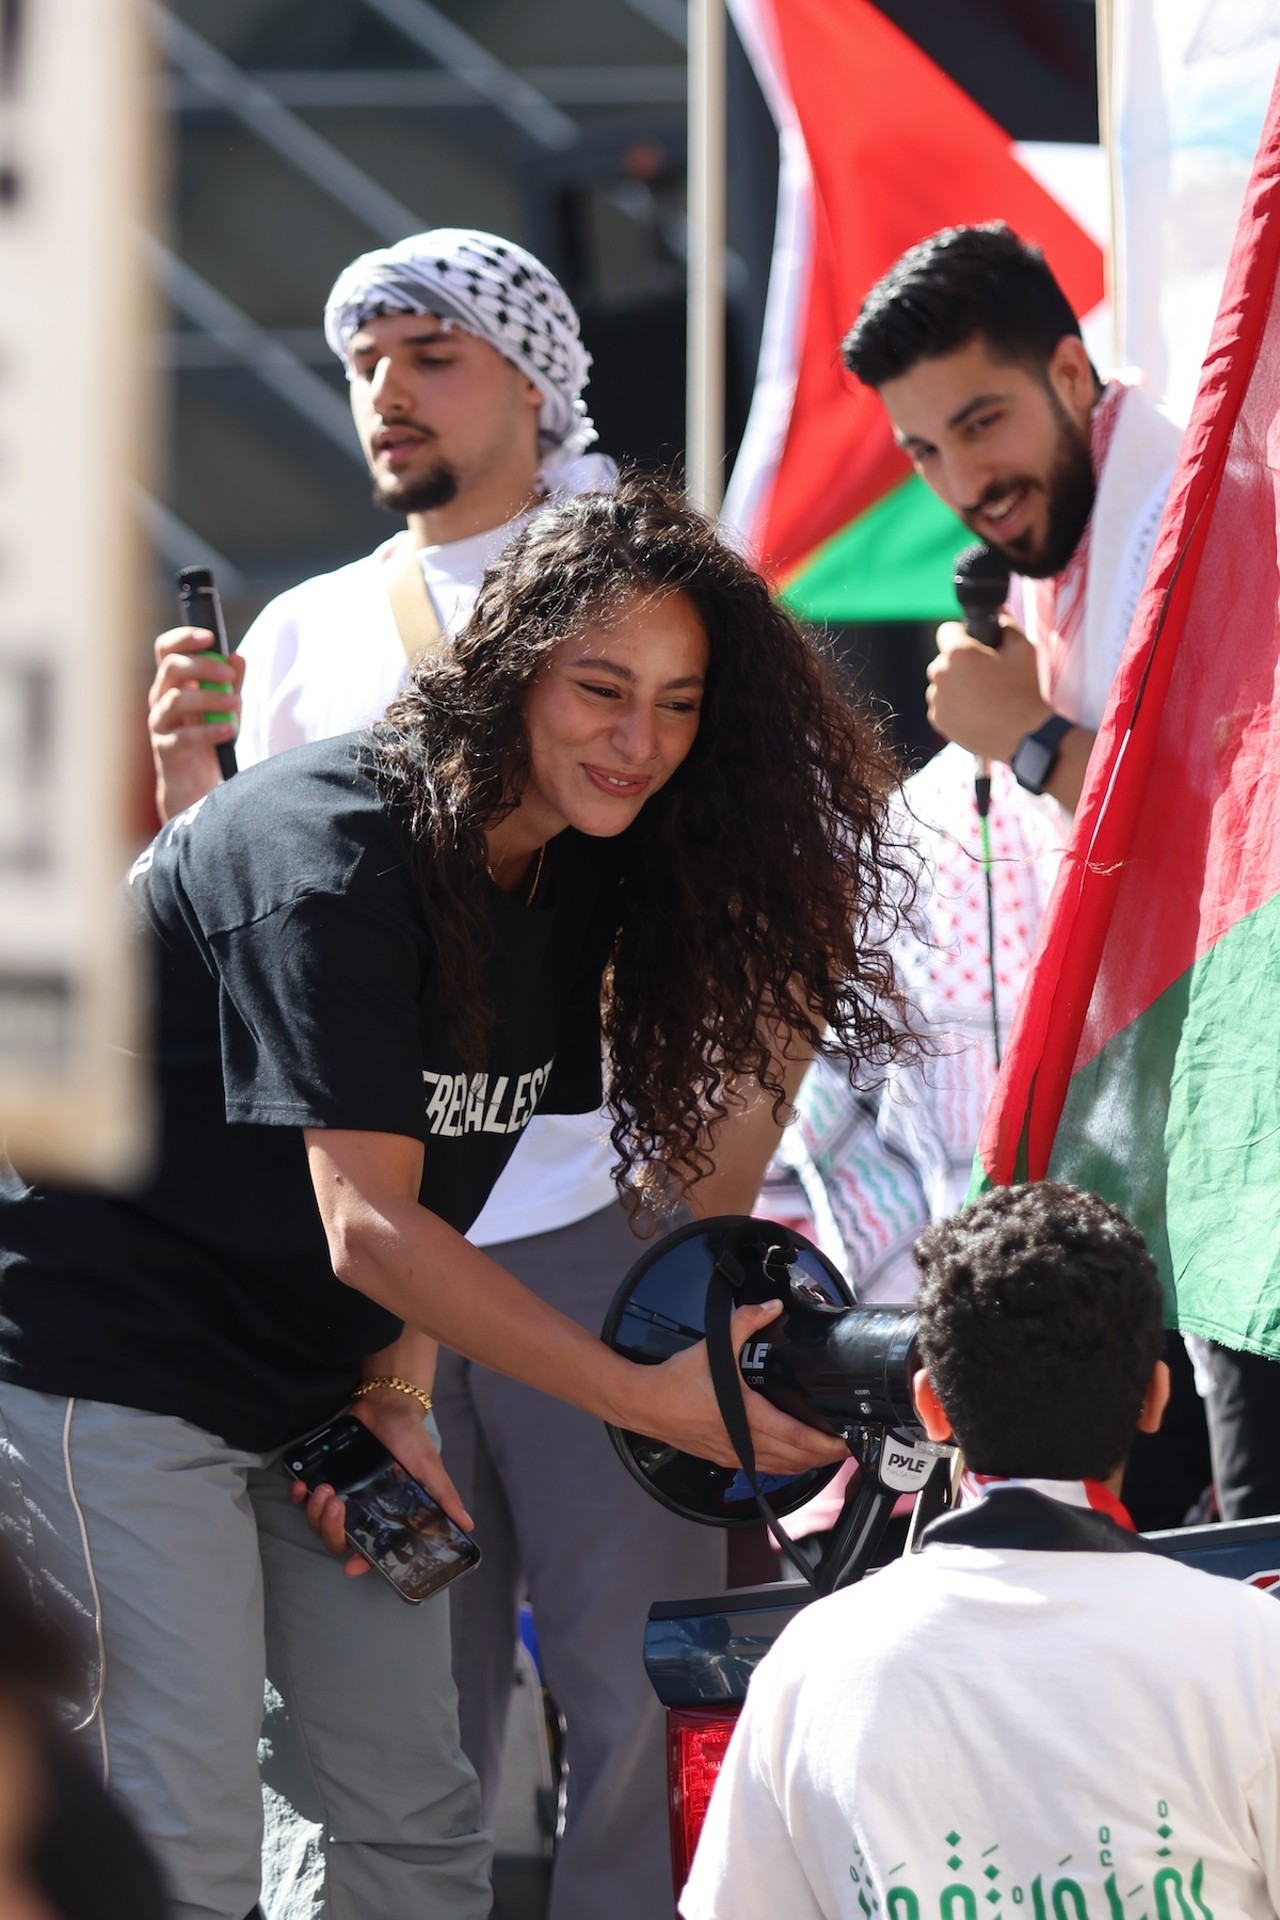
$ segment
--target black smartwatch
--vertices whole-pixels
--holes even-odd
[[[1010,765],[1016,779],[1023,788],[1034,794],[1042,794],[1058,758],[1061,739],[1074,723],[1058,715],[1051,715],[1040,727],[1022,737],[1015,750]]]

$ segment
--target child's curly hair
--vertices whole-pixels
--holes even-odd
[[[915,1243],[914,1256],[922,1277],[917,1301],[920,1352],[970,1468],[980,1473],[1054,1479],[1105,1478],[1127,1458],[1154,1366],[1163,1349],[1163,1296],[1157,1271],[1139,1232],[1113,1207],[1096,1195],[1051,1180],[989,1191],[947,1220],[927,1227]]]

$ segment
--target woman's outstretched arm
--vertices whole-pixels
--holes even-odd
[[[311,1173],[336,1275],[416,1328],[466,1356],[628,1430],[640,1432],[721,1464],[737,1464],[721,1419],[701,1344],[653,1368],[630,1362],[540,1299],[444,1221],[418,1204],[423,1145],[404,1136],[341,1130],[306,1129],[305,1137]],[[845,1457],[843,1443],[789,1418],[755,1393],[745,1393],[759,1469],[772,1473],[795,1473]],[[738,1309],[731,1330],[737,1347],[775,1316],[778,1304]]]

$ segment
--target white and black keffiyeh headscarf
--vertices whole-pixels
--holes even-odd
[[[549,485],[562,486],[570,466],[598,436],[581,398],[592,359],[581,343],[578,316],[557,280],[534,256],[512,242],[478,230],[436,228],[360,256],[341,273],[326,301],[325,339],[345,365],[351,336],[368,320],[389,313],[426,312],[484,339],[525,374],[544,396],[539,425],[543,477]]]

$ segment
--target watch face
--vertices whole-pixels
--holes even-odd
[[[1044,786],[1057,755],[1056,748],[1050,747],[1029,735],[1021,741],[1015,752],[1011,765],[1016,778],[1023,787],[1036,794],[1043,792]]]
[[[1062,738],[1072,724],[1062,716],[1052,715],[1037,730],[1024,736],[1016,748],[1010,764],[1016,779],[1027,790],[1035,794],[1041,794],[1057,760]]]

